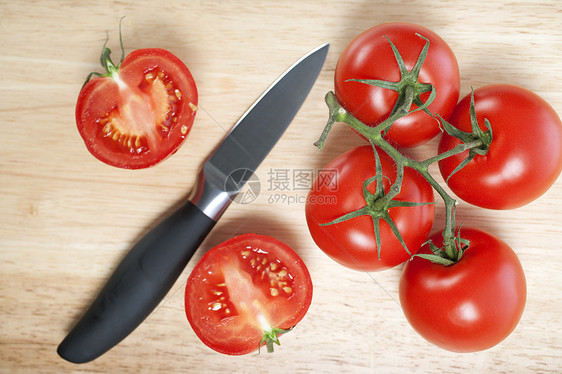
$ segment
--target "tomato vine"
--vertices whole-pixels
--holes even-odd
[[[344,123],[369,140],[375,150],[375,158],[377,158],[375,146],[382,150],[396,162],[397,177],[387,194],[379,193],[372,196],[365,196],[367,207],[375,204],[368,199],[378,199],[377,205],[387,209],[398,203],[392,200],[400,191],[404,168],[409,167],[420,173],[443,199],[445,206],[446,218],[443,233],[443,247],[432,246],[433,254],[417,255],[431,261],[447,266],[453,264],[459,260],[468,243],[460,237],[460,233],[455,233],[456,202],[429,172],[429,165],[469,150],[469,155],[451,175],[466,165],[478,154],[485,154],[493,138],[491,124],[486,119],[485,124],[487,131],[482,131],[478,125],[474,111],[474,100],[472,95],[471,106],[472,132],[464,132],[457,129],[438,115],[434,115],[428,108],[436,96],[436,89],[431,84],[419,82],[418,75],[429,50],[430,40],[418,34],[416,35],[425,40],[425,44],[412,70],[408,71],[398,50],[391,40],[387,37],[399,67],[401,79],[397,82],[363,79],[352,79],[348,80],[393,90],[398,93],[398,99],[389,117],[374,127],[369,126],[359,120],[339,103],[333,91],[328,92],[324,98],[329,109],[329,117],[320,138],[313,144],[321,150],[334,123]],[[424,160],[418,161],[404,155],[383,137],[396,120],[418,111],[424,111],[433,117],[449,135],[459,138],[462,142],[452,149]],[[372,211],[366,212],[367,208],[345,215],[324,225],[334,224],[364,214],[373,215],[374,232],[380,257],[380,233],[375,218],[381,218],[387,222],[392,229],[393,225],[384,214],[378,213],[374,215]],[[378,167],[376,176],[364,182],[367,184],[383,177]],[[398,230],[392,230],[408,252]],[[430,92],[429,96],[424,103],[419,95]]]

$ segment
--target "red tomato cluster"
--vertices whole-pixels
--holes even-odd
[[[377,146],[383,142],[394,147],[410,147],[424,143],[438,134],[441,128],[452,129],[442,134],[439,149],[439,170],[454,194],[468,203],[491,209],[513,209],[534,201],[554,184],[562,169],[562,122],[553,108],[537,95],[520,87],[509,85],[491,85],[478,88],[458,102],[460,81],[458,65],[450,47],[436,34],[418,25],[401,23],[387,23],[372,28],[357,36],[343,51],[335,71],[335,95],[338,105],[365,126],[376,127],[395,113],[403,97],[396,89],[410,84],[419,95],[408,110],[413,112],[396,121],[376,138],[369,139]],[[399,293],[404,314],[414,329],[428,341],[451,351],[472,352],[490,348],[505,339],[518,324],[526,302],[526,279],[516,253],[499,238],[477,229],[450,226],[455,233],[456,258],[448,263],[427,260],[433,256],[446,257],[443,233],[439,232],[428,238],[434,216],[434,206],[423,204],[433,201],[433,194],[428,181],[438,184],[433,178],[406,167],[400,191],[393,200],[412,201],[413,205],[387,208],[396,230],[391,230],[387,219],[351,213],[381,209],[377,200],[370,199],[365,187],[372,192],[376,184],[372,182],[375,171],[374,147],[366,146],[351,150],[337,157],[324,168],[337,172],[338,187],[336,191],[324,187],[319,179],[314,183],[306,209],[306,218],[313,241],[330,257],[348,268],[366,271],[382,270],[406,262],[400,282]],[[398,162],[379,151],[385,192],[395,181]],[[478,139],[485,132],[487,138],[474,149],[456,152],[458,144]],[[415,90],[428,84],[433,87],[435,96],[427,109],[413,111],[429,98],[429,93]],[[430,46],[420,69],[419,59],[427,42]],[[312,203],[317,201],[332,201],[330,205]],[[412,70],[418,83],[412,82]],[[337,199],[321,198],[330,195]]]

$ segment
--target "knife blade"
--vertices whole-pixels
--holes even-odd
[[[196,185],[187,201],[142,238],[133,246],[111,276],[89,308],[57,348],[57,353],[65,360],[75,363],[84,363],[96,359],[128,336],[154,309],[169,291],[209,232],[290,124],[316,81],[326,58],[329,45],[325,44],[310,52],[295,63],[270,86],[240,118],[230,131],[205,161],[200,169]]]

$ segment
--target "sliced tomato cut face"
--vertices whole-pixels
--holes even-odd
[[[144,168],[155,165],[177,151],[186,138],[192,126],[197,109],[198,97],[196,86],[192,76],[187,68],[178,58],[168,51],[160,49],[141,49],[133,52],[126,56],[116,73],[90,80],[81,90],[76,107],[76,120],[79,131],[89,151],[97,158],[110,165],[123,168],[134,169]]]
[[[253,234],[246,234],[231,239],[219,245],[206,253],[194,268],[187,282],[185,298],[185,306],[187,318],[194,331],[204,344],[219,352],[232,355],[241,355],[256,351],[260,345],[265,344],[264,334],[276,330],[288,330],[295,326],[305,315],[310,305],[312,297],[312,282],[305,264],[293,250],[278,240],[265,236]]]

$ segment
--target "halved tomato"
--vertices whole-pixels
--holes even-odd
[[[137,169],[153,166],[177,151],[192,127],[198,104],[198,96],[195,82],[190,72],[183,62],[170,52],[162,49],[140,49],[132,52],[124,58],[121,64],[114,66],[108,56],[108,73],[88,81],[83,87],[79,95],[76,107],[76,120],[79,131],[89,151],[98,159],[112,166],[129,169]]]
[[[293,328],[305,315],[311,303],[312,295],[312,284],[309,272],[301,258],[287,245],[271,237],[254,234],[245,234],[230,239],[208,251],[195,266],[187,282],[185,297],[185,308],[188,321],[196,334],[204,344],[216,351],[231,355],[243,355],[251,352],[266,344],[269,352],[273,350],[273,343],[279,344],[278,336]]]

